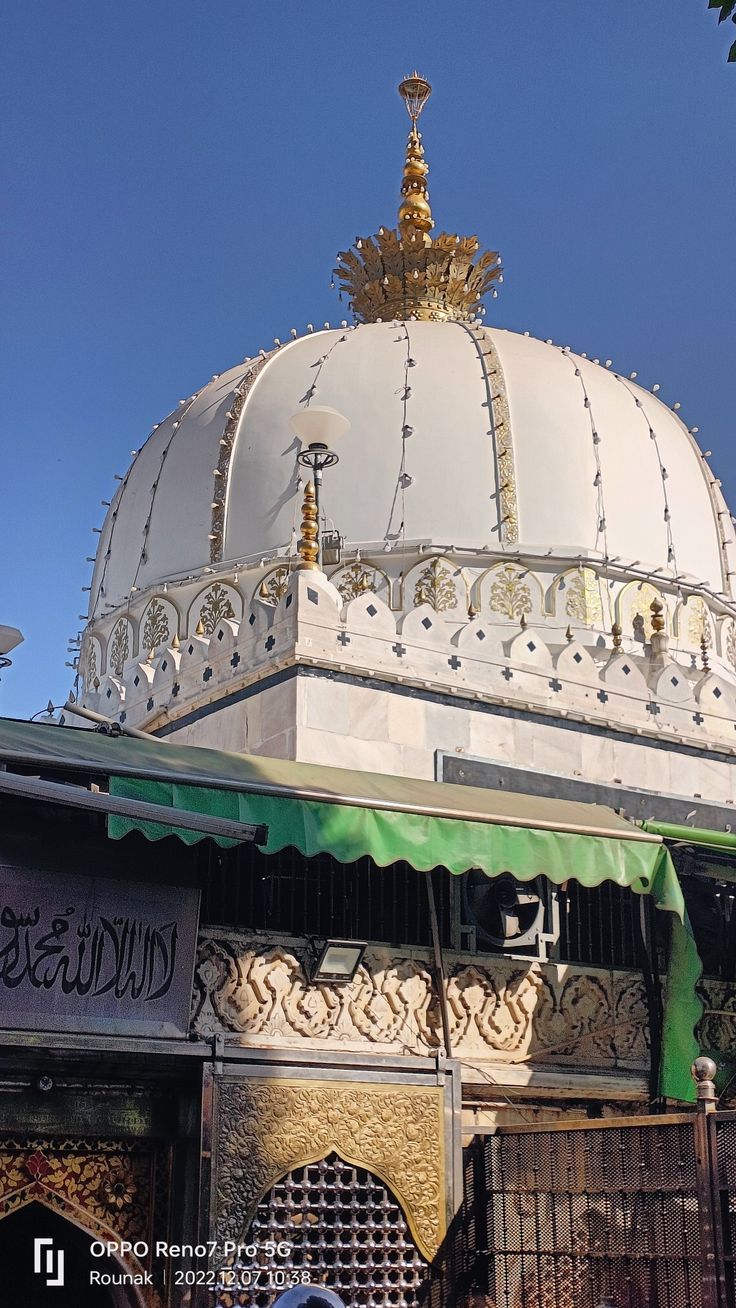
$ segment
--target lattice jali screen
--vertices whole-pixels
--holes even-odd
[[[428,1265],[417,1250],[399,1204],[381,1180],[368,1171],[345,1162],[334,1153],[324,1160],[289,1171],[261,1201],[245,1239],[253,1256],[239,1257],[227,1274],[230,1285],[223,1284],[216,1298],[217,1308],[231,1308],[235,1305],[268,1308],[285,1288],[301,1280],[333,1290],[347,1305],[365,1308],[414,1308],[428,1274]],[[275,1244],[277,1254],[266,1252]]]
[[[615,1308],[701,1308],[700,1239],[693,1129],[687,1124],[658,1125],[650,1123],[589,1129],[501,1134],[485,1142],[486,1292],[496,1308],[597,1308],[605,1299]]]

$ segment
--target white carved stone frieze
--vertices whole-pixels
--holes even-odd
[[[427,687],[457,697],[459,703],[479,698],[534,707],[559,718],[591,713],[613,727],[678,740],[731,745],[736,690],[732,663],[736,663],[736,628],[723,626],[707,648],[708,672],[701,649],[687,648],[698,621],[705,631],[704,602],[680,610],[677,633],[655,657],[649,640],[652,612],[645,606],[661,593],[649,584],[618,585],[612,610],[624,626],[614,650],[610,631],[592,619],[605,586],[594,569],[539,572],[510,561],[479,572],[444,557],[426,560],[391,578],[372,562],[360,563],[360,585],[352,599],[321,572],[289,572],[284,563],[271,566],[244,612],[242,592],[230,581],[195,587],[189,607],[179,619],[166,598],[166,623],[190,634],[180,637],[180,665],[173,674],[170,641],[155,647],[153,687],[144,686],[139,664],[152,656],[133,635],[148,624],[153,641],[152,613],[160,619],[165,600],[143,596],[130,606],[131,618],[106,619],[106,653],[85,666],[84,704],[116,717],[124,706],[127,723],[152,727],[188,714],[199,704],[225,698],[289,665],[303,663],[354,674],[378,687],[383,679]],[[114,686],[99,684],[101,664],[119,667]],[[397,612],[387,603],[391,589],[404,598]],[[373,578],[380,594],[362,588]],[[346,567],[333,574],[342,585]]]
[[[259,1047],[299,1047],[308,1042],[310,1048],[427,1054],[441,1044],[441,1021],[427,956],[417,950],[404,952],[371,947],[351,984],[337,987],[308,985],[304,968],[305,942],[214,931],[202,934],[195,976],[192,1026],[201,1037],[223,1032],[232,1042]],[[648,1046],[646,1003],[642,981],[638,974],[497,957],[471,960],[467,956],[449,955],[447,992],[453,1055],[502,1063],[569,1064],[578,1067],[626,1067],[639,1070],[646,1065]]]

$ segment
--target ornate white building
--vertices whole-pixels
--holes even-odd
[[[399,809],[408,780],[442,782],[459,816],[458,784],[527,796],[520,826],[555,827],[550,800],[604,805],[616,839],[626,825],[613,814],[728,832],[736,793],[736,549],[732,519],[708,460],[674,408],[603,363],[559,345],[485,325],[481,298],[502,279],[499,259],[471,238],[433,233],[418,117],[430,87],[417,75],[401,84],[412,119],[397,228],[357,241],[335,268],[355,320],[298,333],[214,377],[153,429],[116,489],[100,535],[80,656],[78,700],[64,711],[62,725],[91,725],[75,708],[172,743],[308,765],[319,793],[341,782],[320,765],[364,774],[365,793],[334,792],[358,806],[395,784]],[[402,870],[288,862],[288,850],[270,870],[244,861],[211,868],[195,975],[192,1037],[213,1042],[221,1061],[218,1229],[237,1237],[258,1200],[268,1223],[266,1183],[333,1153],[383,1176],[406,1217],[421,1260],[435,1253],[458,1198],[462,1132],[526,1116],[629,1112],[656,1096],[657,974],[665,965],[627,881],[582,891],[566,881],[485,907],[474,874],[439,881],[441,959],[411,915],[415,867],[432,867],[429,855]],[[362,937],[366,952],[349,985],[312,984],[311,936]],[[703,1043],[724,1049],[732,1044],[733,978],[718,966],[701,985]],[[295,434],[306,413],[326,436],[337,412],[350,423],[324,475],[318,510],[302,464],[310,452]],[[249,1122],[260,1113],[269,1126],[270,1167],[251,1176]],[[242,1068],[259,1061],[297,1079],[252,1090]],[[334,894],[336,866],[344,879],[319,932],[314,904]],[[442,1125],[428,1129],[427,1085],[438,1091]],[[335,1084],[308,1087],[327,1066]],[[305,1115],[318,1152],[307,1159]],[[382,1081],[387,1100],[378,1112],[374,1083]],[[350,929],[340,897],[355,900]],[[414,1303],[408,1294],[375,1302]]]

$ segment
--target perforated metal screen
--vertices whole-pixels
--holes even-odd
[[[246,1238],[253,1250],[253,1257],[242,1257],[233,1266],[230,1286],[223,1286],[217,1297],[218,1308],[240,1305],[267,1308],[290,1285],[307,1282],[335,1291],[349,1308],[413,1308],[430,1270],[415,1245],[400,1207],[381,1180],[366,1170],[351,1165],[335,1155],[290,1172],[261,1200]],[[268,1254],[268,1248],[275,1246],[282,1253]]]
[[[629,1126],[503,1135],[486,1142],[486,1247],[490,1250],[488,1291],[497,1308],[597,1308],[605,1298],[616,1308],[701,1308],[700,1237],[693,1130],[689,1125]]]

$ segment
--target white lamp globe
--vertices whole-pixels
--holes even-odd
[[[290,418],[290,425],[304,446],[318,444],[330,448],[350,430],[350,421],[336,409],[325,406],[313,406],[299,411]]]

